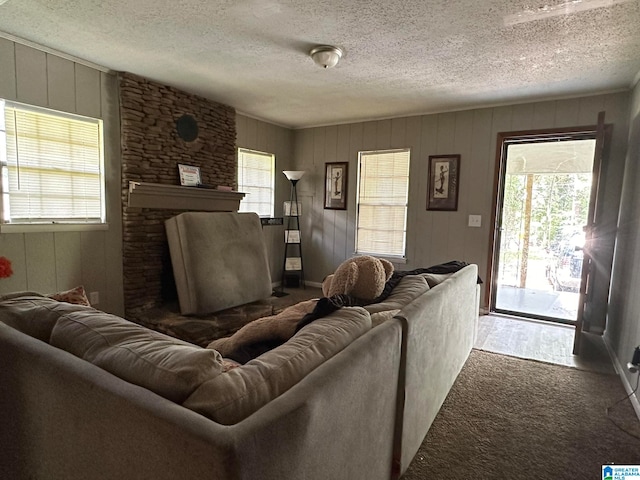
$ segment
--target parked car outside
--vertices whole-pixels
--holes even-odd
[[[560,291],[579,292],[581,281],[581,276],[583,257],[584,234],[575,234],[567,241],[560,243],[555,251],[552,251],[549,260],[546,271],[548,280],[556,291]]]

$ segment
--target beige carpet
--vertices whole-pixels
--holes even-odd
[[[640,441],[617,428],[606,416],[604,409],[627,395],[619,377],[481,351],[473,350],[415,458],[402,480],[475,479],[600,479],[602,464],[640,464]],[[626,429],[640,437],[640,423],[629,401],[625,400],[610,409],[610,417]]]

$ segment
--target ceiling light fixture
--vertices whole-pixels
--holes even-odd
[[[535,9],[527,9],[518,13],[504,16],[504,25],[507,26],[534,21],[546,18],[575,13],[577,12],[591,10],[599,8],[608,7],[618,4],[627,3],[636,0],[570,0],[554,5],[548,5],[546,4]]]
[[[326,69],[334,67],[338,62],[343,55],[343,51],[339,48],[334,46],[324,45],[314,47],[309,54],[316,64]]]

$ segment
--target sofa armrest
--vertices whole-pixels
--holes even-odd
[[[317,368],[291,389],[234,427],[243,443],[237,446],[238,463],[242,469],[242,478],[268,480],[296,479],[315,480],[362,480],[389,479],[391,474],[400,358],[401,326],[397,320],[391,320],[373,329]]]
[[[5,414],[0,434],[0,478],[71,479],[153,478],[158,479],[193,478],[237,478],[238,467],[231,461],[235,436],[224,427],[204,419],[199,415],[143,388],[129,383],[94,365],[0,323],[0,382],[3,386],[0,392],[0,408]]]
[[[397,321],[390,321],[369,332],[314,370],[299,383],[240,423],[230,426],[222,426],[136,385],[130,384],[89,363],[0,323],[0,385],[0,408],[7,414],[0,432],[0,478],[69,479],[151,478],[158,480],[181,478],[252,479],[387,479],[390,471],[400,351],[401,328]]]
[[[403,350],[401,371],[405,374],[400,391],[402,406],[399,412],[399,425],[401,445],[396,445],[396,456],[395,476],[403,473],[415,455],[449,391],[472,349],[477,323],[477,265],[470,265],[453,274],[402,309],[396,317],[403,324]]]

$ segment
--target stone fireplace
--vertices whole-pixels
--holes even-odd
[[[145,184],[179,186],[178,163],[200,167],[201,182],[213,186],[225,185],[236,189],[236,142],[235,109],[128,73],[122,73],[119,78],[121,123],[123,233],[123,267],[125,315],[135,321],[144,312],[176,299],[176,294],[164,225],[165,220],[184,211],[176,209],[137,207],[129,206],[130,181]],[[189,115],[197,122],[198,134],[194,141],[186,141],[177,134],[176,121],[184,115]]]

